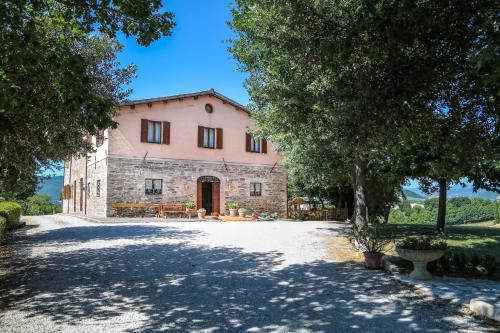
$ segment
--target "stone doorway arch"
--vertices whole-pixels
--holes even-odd
[[[197,181],[197,209],[204,208],[207,210],[207,216],[215,213],[220,214],[220,179],[216,177],[212,176],[200,176]]]

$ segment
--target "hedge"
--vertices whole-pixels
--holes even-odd
[[[0,216],[0,238],[2,238],[5,233],[5,232],[7,228],[6,218],[2,216]]]
[[[22,212],[22,207],[18,203],[12,202],[0,202],[0,216],[4,217],[6,220],[6,226],[8,229],[17,227],[19,223],[21,214]]]
[[[485,221],[494,220],[498,203],[478,198],[473,198],[468,201],[464,200],[452,200],[448,201],[446,216],[446,224],[450,225],[457,224],[461,224]],[[425,208],[417,206],[411,208],[410,213],[401,209],[392,209],[389,216],[389,223],[406,224],[435,224],[437,220],[438,210],[433,204],[435,200],[427,200]]]

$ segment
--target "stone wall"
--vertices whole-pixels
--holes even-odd
[[[103,216],[106,214],[107,192],[107,162],[106,158],[99,161],[94,161],[94,163],[89,163],[87,169],[87,187],[90,183],[90,191],[87,191],[87,215]],[[97,181],[100,180],[100,195],[101,196],[97,197]]]
[[[276,212],[283,216],[286,210],[286,177],[284,169],[280,166],[249,164],[243,164],[203,161],[150,158],[140,158],[113,156],[109,156],[108,161],[107,215],[112,216],[114,212],[112,207],[113,203],[125,202],[130,203],[184,203],[188,201],[196,201],[197,179],[202,176],[216,176],[220,181],[220,201],[221,211],[226,211],[228,202],[237,201],[240,206],[249,209],[255,209],[261,212]],[[163,179],[163,191],[161,195],[145,195],[145,182],[146,178]],[[250,196],[250,186],[252,182],[262,183],[262,196]]]
[[[64,185],[68,185],[72,186],[72,199],[62,201],[62,212],[65,213],[87,215],[103,216],[106,214],[107,180],[107,168],[106,157],[99,161],[95,160],[92,164],[91,159],[87,160],[83,157],[71,159],[65,163],[64,174]],[[101,189],[99,198],[96,195],[96,186],[97,180],[101,180]],[[74,190],[76,180],[76,197]],[[90,183],[90,191],[87,189]],[[86,162],[88,163],[85,169]],[[84,187],[82,192],[81,187]],[[81,179],[83,186],[81,186]],[[82,203],[80,206],[80,199]]]

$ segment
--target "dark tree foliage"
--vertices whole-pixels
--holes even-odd
[[[498,7],[497,1],[366,1],[362,0],[348,1],[331,0],[309,1],[238,0],[234,9],[232,27],[239,37],[233,41],[231,51],[249,76],[246,84],[255,107],[254,114],[261,131],[283,145],[286,150],[302,142],[296,137],[313,132],[322,144],[329,145],[336,154],[323,154],[324,149],[318,152],[330,166],[340,156],[350,163],[349,174],[353,180],[356,205],[354,220],[359,226],[366,224],[366,208],[370,200],[366,189],[371,168],[384,167],[389,164],[394,180],[385,173],[380,174],[393,190],[403,176],[436,177],[427,170],[421,174],[417,172],[425,169],[418,158],[409,157],[410,164],[402,154],[412,154],[415,146],[429,139],[436,148],[441,145],[443,135],[454,131],[454,120],[449,121],[449,115],[458,114],[469,97],[483,102],[481,111],[473,106],[467,117],[456,118],[470,120],[471,128],[484,130],[483,121],[497,115],[494,101],[483,99],[492,91],[478,75],[478,62],[493,59],[480,54],[493,38],[482,38],[486,27],[492,31],[488,18]],[[480,183],[486,178],[468,169],[458,171]],[[435,169],[445,173],[443,165],[438,163]],[[493,169],[480,166],[482,174]],[[470,164],[478,167],[478,159],[474,158]],[[463,93],[465,89],[471,90],[465,99]],[[440,137],[436,135],[441,127],[444,132]],[[483,66],[480,70],[487,71],[489,66]],[[482,55],[478,61],[474,54]],[[433,125],[442,122],[443,126]]]
[[[22,0],[0,2],[0,194],[9,195],[19,192],[18,188],[29,189],[23,183],[30,183],[29,179],[36,179],[34,174],[41,168],[52,166],[52,162],[91,150],[85,139],[88,134],[94,134],[99,129],[117,126],[113,119],[115,106],[128,96],[129,91],[123,89],[134,74],[134,66],[120,68],[115,55],[122,48],[113,37],[120,31],[126,36],[136,36],[139,45],[147,45],[162,36],[169,35],[173,25],[172,14],[168,12],[160,13],[161,1],[131,0],[104,1],[88,0],[83,1],[71,0]]]

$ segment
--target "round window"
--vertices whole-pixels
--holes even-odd
[[[213,111],[213,106],[210,104],[206,104],[205,107],[206,112],[208,113],[212,113]]]

